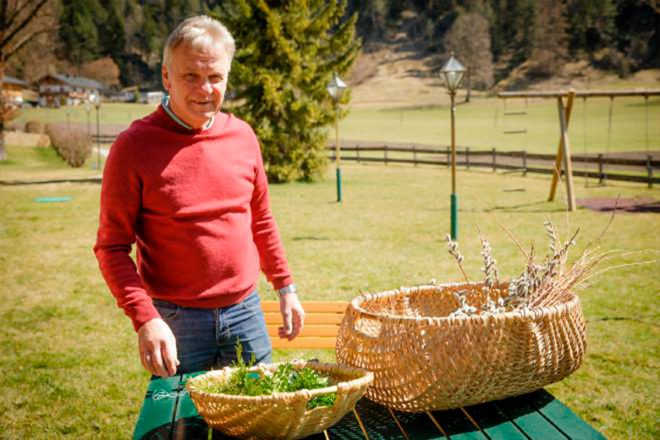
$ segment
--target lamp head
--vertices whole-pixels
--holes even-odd
[[[466,70],[464,66],[455,58],[453,52],[452,52],[449,59],[442,68],[441,73],[446,83],[447,89],[451,92],[455,92],[458,88],[464,74]]]
[[[336,74],[334,74],[333,77],[328,84],[327,87],[328,92],[335,101],[339,101],[347,87],[346,83]]]

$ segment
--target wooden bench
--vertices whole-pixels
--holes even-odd
[[[348,303],[344,301],[328,302],[304,302],[305,317],[303,331],[292,342],[278,337],[278,328],[283,324],[278,301],[262,301],[262,306],[273,348],[282,349],[294,349],[335,348],[336,336]]]
[[[539,390],[530,394],[453,410],[422,413],[405,413],[394,411],[363,398],[358,403],[354,412],[349,413],[337,424],[324,433],[309,437],[314,440],[341,439],[403,440],[452,438],[458,439],[604,439],[605,437],[580,418],[545,390]],[[217,439],[231,439],[216,431],[211,431],[197,412],[184,387],[186,380],[204,372],[180,375],[169,378],[158,378],[150,381],[134,433],[134,440],[170,440]],[[279,339],[277,328],[282,324],[278,301],[263,301],[262,306],[274,349],[334,348],[338,329],[348,302],[303,302],[306,314],[303,332],[292,342]]]

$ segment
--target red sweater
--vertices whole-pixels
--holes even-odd
[[[160,317],[150,298],[166,300],[183,306],[206,308],[224,307],[238,303],[256,288],[260,266],[276,290],[291,283],[292,279],[269,203],[268,186],[258,142],[249,125],[232,115],[218,114],[209,130],[191,131],[179,126],[160,106],[154,113],[134,123],[115,140],[105,165],[101,195],[100,224],[94,250],[102,273],[118,304],[131,319],[136,330],[149,320]],[[137,243],[137,268],[130,255],[132,243]]]

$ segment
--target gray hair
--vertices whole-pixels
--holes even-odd
[[[219,21],[204,15],[199,16],[191,17],[180,23],[167,39],[165,44],[163,56],[163,64],[169,68],[173,50],[183,43],[190,46],[195,50],[207,50],[218,44],[222,45],[225,53],[229,58],[230,63],[235,51],[235,43],[233,37],[224,25]]]

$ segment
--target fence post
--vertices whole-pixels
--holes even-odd
[[[450,167],[450,163],[451,151],[449,146],[447,147],[446,148],[446,165],[448,169]]]
[[[470,148],[468,147],[466,147],[465,153],[466,165],[466,169],[469,170],[470,168],[470,157],[469,159],[470,153]]]
[[[651,165],[652,156],[651,155],[647,155],[647,163],[646,168],[647,166],[648,180],[648,188],[652,188],[653,186],[653,169]]]
[[[384,147],[384,162],[386,166],[388,163],[388,147],[386,144]]]
[[[599,183],[603,184],[605,179],[603,167],[603,154],[599,152],[598,157],[598,163]]]
[[[417,162],[417,154],[416,147],[413,143],[412,147],[413,153],[414,166],[417,167],[418,163]]]
[[[496,148],[493,148],[492,151],[492,162],[493,172],[496,172]]]
[[[356,152],[357,162],[359,165],[360,161],[360,145],[358,144],[356,144]]]
[[[527,172],[527,151],[525,150],[523,150],[523,176],[526,176]]]

